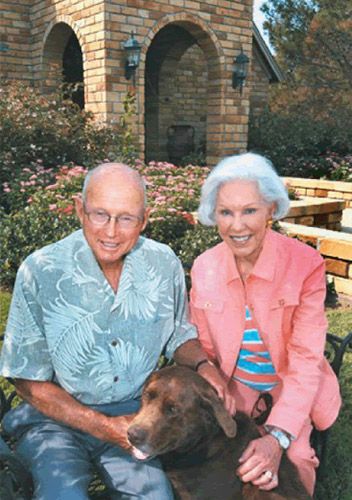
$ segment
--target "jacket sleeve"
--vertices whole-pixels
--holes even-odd
[[[298,436],[305,421],[309,418],[322,374],[321,366],[324,361],[324,350],[327,328],[327,322],[324,309],[324,303],[326,291],[325,264],[319,253],[314,253],[309,267],[309,271],[303,281],[299,298],[299,303],[296,307],[292,319],[292,329],[286,345],[287,357],[287,363],[281,376],[283,385],[280,395],[271,412],[266,424],[279,427],[288,432],[293,436]]]
[[[197,268],[196,263],[192,268],[191,273],[192,287],[190,293],[190,318],[192,323],[196,326],[199,340],[203,348],[206,352],[210,359],[215,359],[216,355],[214,349],[204,308],[199,307],[201,301],[199,295],[198,288],[199,280]]]

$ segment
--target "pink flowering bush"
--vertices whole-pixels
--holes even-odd
[[[69,234],[80,226],[75,214],[74,197],[81,192],[86,168],[75,165],[65,165],[54,170],[41,167],[34,178],[34,173],[24,171],[23,179],[15,189],[6,184],[3,188],[3,194],[9,205],[17,207],[8,214],[2,209],[2,222],[0,232],[0,266],[2,270],[0,281],[1,286],[11,287],[19,264],[27,255],[36,249],[55,241]],[[151,162],[146,165],[140,161],[136,161],[134,166],[141,174],[146,182],[148,203],[151,208],[150,221],[145,231],[146,236],[168,244],[178,253],[181,247],[183,238],[187,231],[194,228],[195,221],[192,214],[197,208],[201,186],[209,171],[207,167],[188,166],[180,168],[165,162]]]
[[[172,164],[165,162],[151,162],[147,165],[137,161],[135,167],[145,179],[147,189],[148,201],[151,208],[150,221],[145,232],[147,236],[169,245],[178,253],[184,233],[196,223],[192,214],[197,209],[200,193],[200,188],[209,172],[209,168],[196,166],[178,167]]]
[[[124,103],[125,111],[119,123],[104,125],[95,122],[92,114],[78,108],[68,97],[67,93],[60,91],[44,96],[38,89],[13,82],[0,85],[0,185],[8,192],[12,192],[13,196],[4,198],[4,191],[0,189],[0,204],[8,213],[16,208],[16,204],[25,204],[26,200],[21,195],[24,187],[29,195],[30,182],[35,181],[39,184],[62,164],[79,164],[90,168],[107,158],[112,161],[119,159],[126,161],[136,158],[136,149],[131,132],[130,120],[134,110],[134,96],[127,95]],[[48,178],[44,182],[51,182]]]
[[[1,222],[0,237],[0,265],[1,271],[0,285],[4,287],[12,287],[18,267],[24,258],[35,250],[45,245],[56,241],[69,234],[74,230],[79,228],[79,222],[74,213],[74,196],[82,190],[83,174],[87,171],[82,166],[63,166],[56,173],[48,172],[44,168],[43,176],[32,180],[37,181],[35,185],[28,181],[23,181],[21,194],[28,202],[10,213],[6,213],[2,207],[0,211]],[[50,184],[44,182],[48,173],[50,180]],[[7,196],[17,196],[10,191]]]
[[[33,195],[42,187],[44,187],[54,181],[55,177],[54,169],[44,167],[41,160],[37,160],[37,162],[29,167],[24,167],[15,180],[14,179],[3,182],[0,197],[3,206],[7,212],[15,211],[25,207],[31,200]]]
[[[328,177],[329,179],[337,181],[352,182],[352,155],[350,154],[345,156],[339,155],[336,153],[330,153],[326,158],[326,160],[329,165],[329,173]]]

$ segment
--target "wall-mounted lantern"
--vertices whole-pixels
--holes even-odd
[[[9,45],[6,42],[0,41],[0,52],[8,52],[10,49]]]
[[[232,86],[234,89],[239,88],[241,95],[242,93],[242,89],[248,74],[249,59],[246,54],[245,55],[241,47],[241,52],[234,60],[233,72],[232,79]]]
[[[142,46],[138,42],[134,37],[133,31],[131,35],[126,42],[123,43],[123,47],[125,51],[125,76],[128,81],[133,76],[134,78],[135,73],[140,61],[140,54]]]

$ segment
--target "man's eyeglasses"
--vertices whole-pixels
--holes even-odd
[[[87,216],[91,223],[98,226],[102,226],[108,224],[112,218],[118,223],[121,228],[126,229],[131,229],[135,228],[139,225],[143,218],[137,216],[125,214],[114,216],[102,211],[91,211],[89,212],[85,209],[84,209]]]

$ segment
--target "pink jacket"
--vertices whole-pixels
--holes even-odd
[[[245,303],[249,307],[258,325],[260,333],[269,351],[277,373],[283,383],[280,395],[271,412],[267,424],[282,428],[294,436],[298,435],[305,420],[310,417],[317,429],[326,429],[336,420],[341,404],[338,381],[324,355],[324,349],[327,325],[324,309],[324,300],[326,287],[324,261],[316,250],[296,240],[268,230],[264,242],[263,249],[253,270],[244,287],[238,273],[233,255],[226,243],[221,243],[200,255],[195,261],[191,272],[192,282],[190,305],[192,322],[197,326],[200,340],[209,357],[217,360],[225,379],[230,380],[242,341],[245,319]]]

